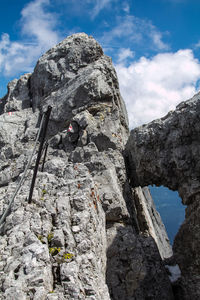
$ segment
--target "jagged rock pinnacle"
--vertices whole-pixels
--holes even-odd
[[[124,151],[129,135],[127,113],[119,89],[117,77],[110,58],[104,55],[101,47],[93,38],[81,33],[70,36],[42,56],[39,60],[32,74],[25,75],[9,84],[8,94],[0,102],[0,144],[1,148],[0,173],[1,214],[5,210],[22,174],[32,150],[41,117],[49,104],[53,107],[47,134],[49,145],[47,159],[44,165],[44,173],[39,168],[31,204],[27,202],[33,170],[32,166],[22,187],[1,230],[0,243],[0,288],[2,300],[16,299],[51,300],[72,299],[103,300],[118,299],[122,300],[165,299],[173,299],[172,287],[162,260],[172,254],[165,230],[159,215],[156,211],[147,188],[131,189],[125,163]]]

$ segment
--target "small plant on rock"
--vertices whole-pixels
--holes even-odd
[[[47,195],[47,190],[45,188],[45,184],[44,184],[42,189],[41,198],[39,199],[44,200],[44,197],[46,193]]]
[[[53,232],[52,232],[50,233],[49,233],[47,237],[48,243],[50,243],[54,236]]]
[[[46,244],[44,240],[43,241],[44,237],[42,235],[38,235],[37,237],[40,241],[41,243]]]
[[[57,255],[60,251],[61,249],[62,248],[52,247],[50,248],[49,249],[49,253],[53,256]]]

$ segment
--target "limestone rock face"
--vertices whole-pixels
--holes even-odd
[[[198,299],[200,296],[200,292],[199,288],[200,284],[199,270],[200,266],[199,260],[200,230],[199,206],[200,184],[200,165],[199,161],[200,149],[200,137],[199,133],[200,129],[199,117],[200,111],[200,92],[191,99],[178,105],[175,111],[170,112],[164,117],[137,128],[132,131],[127,146],[127,150],[129,154],[130,170],[133,186],[139,185],[144,186],[150,184],[163,185],[168,187],[173,190],[178,190],[184,204],[188,205],[186,211],[186,218],[175,239],[174,248],[176,258],[182,270],[185,293],[185,299]]]
[[[93,38],[83,34],[77,34],[66,39],[43,55],[39,60],[31,77],[31,90],[34,109],[38,107],[41,111],[45,110],[48,105],[52,105],[54,109],[51,116],[51,120],[55,122],[59,130],[64,128],[66,121],[70,120],[75,113],[83,111],[95,104],[109,106],[113,105],[120,108],[118,111],[125,126],[128,126],[128,120],[125,105],[119,93],[118,83],[116,73],[111,63],[111,59],[103,54],[102,48]]]
[[[153,237],[158,247],[160,254],[163,259],[171,257],[173,255],[171,247],[169,243],[169,240],[163,223],[159,214],[156,209],[152,198],[149,189],[146,187],[140,188],[142,187],[138,187],[134,189],[134,194],[135,204],[137,208],[137,218],[139,226],[141,231],[144,232],[148,233],[149,235]]]
[[[199,122],[200,102],[200,93],[189,100],[178,105],[175,111],[169,113],[165,117],[156,120],[148,124],[137,128],[132,131],[127,148],[130,148],[133,165],[136,175],[133,184],[135,185],[139,184],[143,186],[150,184],[164,185],[173,190],[178,190],[184,204],[188,204],[193,201],[193,197],[200,192],[199,180],[200,168],[199,158],[200,150],[199,144],[200,138],[199,134],[200,126]]]
[[[0,104],[0,113],[5,112],[19,111],[23,109],[31,107],[31,103],[29,82],[30,76],[32,74],[26,74],[22,76],[21,76],[19,80],[15,79],[8,84],[8,91],[6,95],[2,100]]]
[[[33,147],[42,114],[50,104],[52,108],[47,136],[49,144],[48,153],[43,172],[39,169],[31,204],[27,203],[34,164],[31,165],[24,183],[13,204],[10,213],[1,227],[0,246],[0,287],[1,299],[46,299],[50,300],[73,299],[103,300],[118,299],[122,300],[165,299],[173,299],[172,288],[162,258],[172,255],[165,233],[162,241],[163,225],[156,212],[147,189],[133,190],[130,185],[124,158],[124,151],[129,135],[128,120],[124,103],[119,91],[117,76],[109,58],[104,55],[102,49],[93,38],[83,34],[77,34],[69,37],[42,56],[31,75],[25,75],[15,100],[14,96],[18,81],[12,83],[12,91],[0,101],[1,112],[0,119],[0,145],[1,149],[0,172],[0,203],[1,215],[6,208],[22,175]],[[24,99],[30,102],[28,108],[22,105]],[[16,99],[19,105],[14,107]],[[7,112],[12,109],[12,114]]]

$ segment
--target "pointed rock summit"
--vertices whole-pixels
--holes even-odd
[[[128,118],[124,102],[120,94],[118,80],[110,58],[104,54],[100,45],[90,36],[80,32],[69,37],[45,53],[38,61],[32,74],[27,74],[9,83],[7,95],[0,100],[0,216],[3,215],[20,183],[31,155],[33,160],[28,169],[22,185],[11,206],[5,220],[1,221],[0,250],[0,299],[5,300],[17,299],[24,300],[62,300],[66,299],[83,300],[115,300],[174,299],[173,287],[169,279],[169,273],[164,265],[164,260],[172,256],[172,252],[166,232],[147,187],[131,187],[130,180],[133,170],[128,160],[130,156],[126,148],[129,139]],[[32,152],[34,147],[42,117],[48,106],[52,107],[47,133],[48,149],[43,172],[41,167],[43,158],[40,162],[31,203],[27,202],[39,144],[36,142],[36,151]]]
[[[117,77],[110,58],[104,55],[101,47],[91,36],[81,33],[69,37],[59,44],[44,54],[39,60],[31,77],[30,86],[33,108],[42,111],[46,109],[47,105],[54,107],[52,114],[51,119],[60,124],[71,119],[74,114],[78,111],[85,110],[89,107],[96,104],[109,105],[113,104],[119,109],[120,117],[124,122],[124,126],[128,127],[128,119],[124,103],[120,95]]]

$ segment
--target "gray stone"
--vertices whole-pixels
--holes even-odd
[[[58,107],[52,111],[51,120],[54,125],[53,128],[57,127],[60,130],[65,128],[65,124],[73,117],[72,108],[77,110],[82,111],[99,103],[103,105],[107,105],[114,104],[119,107],[120,117],[127,127],[128,120],[124,103],[119,93],[119,89],[116,74],[111,64],[111,59],[103,55],[102,49],[94,39],[84,34],[77,34],[69,37],[55,47],[50,50],[39,59],[31,79],[31,87],[33,98],[33,106],[36,110],[37,106],[43,111],[49,105]],[[73,60],[72,58],[73,51]]]
[[[107,300],[114,299],[127,300],[138,299],[173,299],[172,288],[161,258],[169,251],[164,228],[157,214],[148,190],[135,190],[130,186],[124,159],[124,151],[129,136],[128,121],[125,105],[119,91],[117,76],[110,59],[104,55],[101,47],[93,38],[81,33],[70,36],[42,56],[39,60],[33,73],[12,82],[8,94],[0,102],[0,143],[1,149],[0,172],[0,209],[2,213],[8,204],[22,175],[33,148],[42,112],[46,111],[48,105],[53,106],[47,133],[49,143],[48,152],[42,173],[40,163],[31,203],[27,203],[36,155],[23,184],[1,229],[0,244],[1,269],[0,290],[3,294],[3,299],[40,299],[59,300],[68,299]],[[69,124],[74,124],[74,132],[68,133]],[[11,116],[7,112],[11,107],[16,110]],[[33,109],[24,106],[25,102],[33,105]],[[148,226],[142,228],[141,223],[145,221]]]
[[[38,300],[38,299],[42,300],[46,300],[47,292],[44,287],[38,287],[40,288],[36,288],[35,291],[34,295],[33,300]]]
[[[27,300],[27,298],[26,293],[19,290],[15,287],[11,287],[7,289],[4,296],[5,298],[3,299],[9,300],[18,299]]]
[[[62,229],[58,229],[60,230],[56,230],[53,232],[53,236],[51,240],[51,246],[56,247],[63,247],[65,246],[65,242],[64,235]]]
[[[163,259],[170,258],[173,254],[166,231],[166,230],[159,214],[156,209],[151,196],[148,188],[146,187],[143,188],[139,187],[134,190],[135,194],[135,201],[137,212],[137,218],[140,230],[148,234],[152,237],[153,237],[158,247],[160,254]]]
[[[146,125],[140,126],[132,131],[126,148],[129,159],[129,171],[131,175],[131,181],[133,186],[154,184],[166,186],[173,190],[178,190],[183,203],[187,205],[185,220],[180,228],[175,240],[173,248],[176,260],[180,267],[182,274],[182,279],[181,290],[184,285],[183,292],[179,299],[196,299],[200,297],[199,286],[199,254],[200,248],[199,231],[200,225],[199,210],[200,180],[199,182],[200,166],[199,162],[200,146],[199,148],[200,138],[199,133],[200,127],[199,123],[200,103],[200,92],[193,97],[193,98],[178,105],[175,111],[171,111],[165,117],[156,120]]]
[[[29,86],[29,82],[31,74],[29,72],[28,74],[22,75],[19,80],[15,79],[9,83],[7,87],[8,91],[6,96],[2,99],[0,99],[0,101],[4,102],[4,112],[9,112],[20,111],[21,109],[25,109],[30,108],[32,104],[31,102]]]

